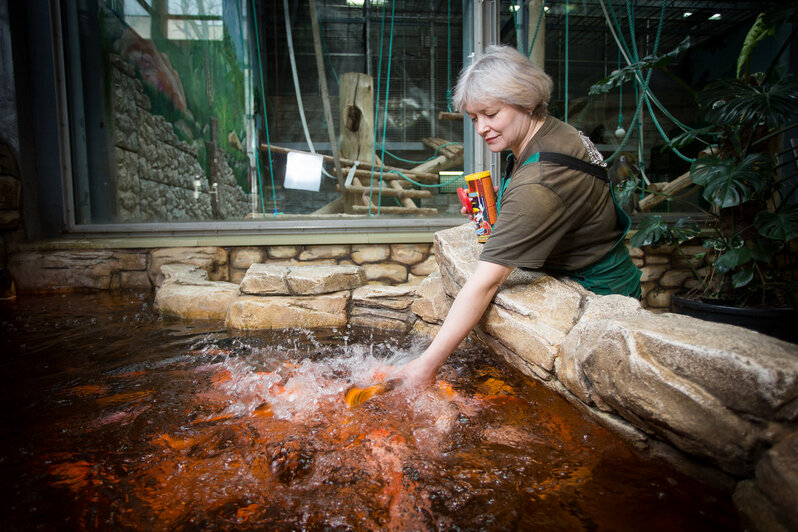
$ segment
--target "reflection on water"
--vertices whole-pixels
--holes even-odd
[[[235,336],[215,325],[189,324],[155,318],[148,296],[97,294],[22,298],[2,308],[3,408],[6,419],[0,462],[7,489],[3,529],[268,530],[438,530],[738,530],[736,514],[729,499],[661,465],[642,458],[544,387],[532,384],[492,356],[474,348],[459,350],[443,369],[435,386],[414,395],[399,387],[350,407],[343,398],[348,389],[367,386],[383,376],[387,366],[422,350],[409,338],[376,338],[362,332],[320,333],[293,331]]]

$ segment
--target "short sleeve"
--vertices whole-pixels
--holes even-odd
[[[480,260],[514,267],[541,268],[557,244],[569,230],[570,226],[563,200],[553,191],[544,185],[537,183],[525,183],[515,187],[509,187],[503,198],[499,216],[480,256]]]

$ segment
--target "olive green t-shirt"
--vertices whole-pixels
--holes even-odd
[[[622,231],[619,226],[608,182],[582,172],[548,162],[523,163],[533,154],[539,152],[552,152],[564,154],[592,163],[588,147],[589,141],[571,126],[549,116],[522,152],[510,174],[508,183],[502,195],[499,215],[480,256],[480,260],[515,267],[572,271],[583,268],[602,258],[621,237]]]

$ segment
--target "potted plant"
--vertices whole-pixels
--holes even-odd
[[[668,224],[660,214],[643,215],[630,242],[633,247],[679,245],[699,240],[705,251],[687,260],[697,279],[695,286],[689,293],[671,298],[672,310],[703,318],[743,325],[794,341],[798,339],[795,332],[798,285],[790,276],[788,266],[794,264],[798,231],[798,203],[788,201],[796,188],[793,155],[789,165],[778,162],[782,133],[794,126],[798,107],[798,85],[777,67],[778,61],[796,31],[790,35],[766,72],[750,73],[751,52],[765,36],[772,35],[776,19],[761,14],[747,35],[738,60],[736,78],[714,81],[696,94],[699,110],[704,112],[706,126],[682,134],[665,146],[678,148],[696,140],[705,142],[707,147],[691,165],[689,178],[699,187],[705,204],[698,207],[707,215],[702,226],[687,217]],[[618,191],[619,197],[629,193],[628,187]],[[655,67],[663,66],[649,61]]]

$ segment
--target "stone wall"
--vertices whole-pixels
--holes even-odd
[[[539,273],[516,270],[506,281],[471,336],[532,378],[567,398],[572,404],[642,450],[661,457],[694,476],[734,491],[735,503],[753,530],[798,530],[798,346],[739,327],[706,322],[685,316],[643,310],[637,300],[620,296],[596,296],[567,278],[557,279]],[[473,271],[479,248],[466,226],[435,233],[435,252],[440,264],[440,273],[427,278],[417,289],[417,299],[412,308],[419,318],[414,329],[428,334],[437,330],[454,298]]]
[[[699,245],[685,245],[678,249],[673,246],[663,246],[659,248],[630,248],[630,254],[634,262],[642,271],[641,281],[642,293],[641,301],[644,307],[656,311],[668,310],[670,306],[670,296],[675,293],[685,292],[698,286],[699,282],[691,267],[695,268],[700,275],[706,272],[706,266],[703,259],[696,259],[694,255],[707,251]]]
[[[696,257],[707,251],[698,240],[692,240],[678,247],[674,246],[664,246],[657,248],[631,248],[630,253],[635,263],[642,271],[641,283],[642,287],[642,307],[655,311],[669,310],[671,295],[686,292],[700,285],[696,272],[700,276],[706,275],[708,266],[706,257]],[[798,240],[793,239],[789,254],[779,254],[775,257],[776,265],[786,278],[794,280],[798,279]]]
[[[116,173],[117,210],[119,222],[146,222],[201,221],[213,219],[209,181],[198,161],[197,147],[180,140],[167,120],[150,112],[151,105],[132,66],[117,56],[111,55],[111,71],[114,158]],[[219,217],[225,219],[243,219],[250,210],[248,195],[237,185],[233,173],[222,156],[217,155],[212,162],[218,183]],[[195,199],[194,179],[201,180],[199,198]]]
[[[161,285],[164,277],[162,269],[165,264],[181,264],[199,267],[206,272],[210,280],[240,283],[250,266],[257,263],[279,266],[294,265],[362,265],[368,283],[384,285],[415,285],[438,268],[431,244],[374,244],[369,245],[311,245],[282,246],[161,248],[151,249],[88,249],[19,251],[9,256],[7,267],[21,292],[109,289],[152,289]]]

